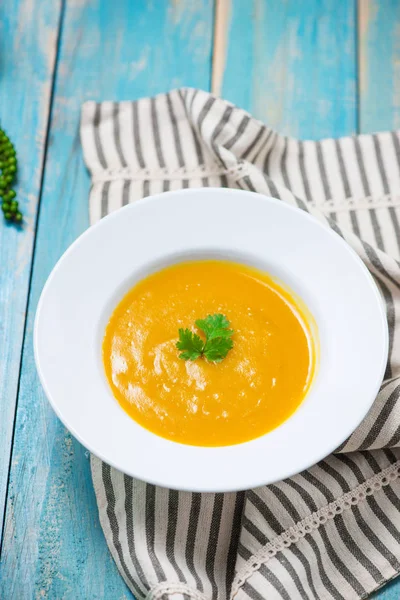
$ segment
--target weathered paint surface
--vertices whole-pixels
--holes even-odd
[[[359,77],[360,95],[359,115],[360,131],[365,132],[373,132],[400,128],[400,0],[359,0]]]
[[[22,232],[0,226],[0,513],[7,489],[9,459],[12,451],[1,562],[0,599],[127,600],[132,597],[119,575],[107,549],[98,520],[87,453],[65,430],[50,408],[38,382],[33,359],[32,330],[35,308],[45,279],[61,253],[88,226],[87,201],[89,182],[82,160],[78,132],[80,105],[87,99],[133,99],[183,85],[210,89],[212,74],[214,89],[281,131],[298,137],[316,138],[399,127],[400,57],[400,0],[326,0],[301,3],[294,0],[216,0],[220,6],[214,61],[215,73],[211,74],[214,4],[212,0],[121,1],[112,3],[101,0],[68,0],[62,10],[62,0],[3,0],[0,9],[0,115],[16,144],[20,161],[19,193],[28,220]],[[50,130],[35,250],[33,245],[47,126]],[[394,581],[374,595],[380,600],[396,600],[400,595],[400,582]],[[30,292],[25,335],[24,327],[29,285]],[[14,444],[12,437],[17,396]],[[33,259],[32,282],[29,274]]]
[[[19,373],[35,230],[50,103],[51,88],[53,79],[61,4],[60,0],[40,4],[31,0],[1,0],[0,5],[0,126],[8,132],[18,151],[19,166],[18,179],[18,199],[25,217],[22,229],[11,226],[4,226],[0,215],[0,532],[2,527],[18,388]]]
[[[317,138],[344,135],[355,132],[357,124],[356,87],[356,3],[352,0],[309,0],[305,3],[294,0],[238,0],[231,2],[225,64],[225,71],[222,86],[222,95],[236,104],[248,110],[258,118],[283,133],[302,138]]]

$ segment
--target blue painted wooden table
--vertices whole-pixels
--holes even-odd
[[[0,224],[0,514],[1,546],[0,599],[119,600],[132,597],[118,573],[105,544],[97,515],[87,452],[62,426],[46,401],[35,371],[32,343],[32,328],[37,301],[46,278],[61,253],[88,225],[88,198],[89,180],[83,164],[78,133],[80,106],[87,99],[127,100],[164,91],[182,85],[211,89],[246,109],[281,132],[308,139],[400,128],[400,0],[134,0],[2,0],[0,7],[0,119],[17,148],[20,167],[17,190],[26,220],[22,231]],[[381,600],[400,599],[400,581],[395,581],[375,594]]]

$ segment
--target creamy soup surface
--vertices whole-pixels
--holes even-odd
[[[126,412],[139,424],[158,435],[183,444],[206,446],[224,446],[248,441],[267,433],[283,423],[299,406],[307,393],[315,371],[315,343],[309,318],[291,293],[267,274],[244,265],[226,261],[209,260],[182,263],[161,270],[142,280],[130,290],[114,310],[107,326],[103,343],[103,359],[107,378],[115,397]],[[179,328],[188,328],[204,338],[194,322],[214,314],[226,315],[234,332],[232,337],[233,347],[220,363],[211,363],[202,356],[192,361],[179,358],[180,352],[176,346]]]

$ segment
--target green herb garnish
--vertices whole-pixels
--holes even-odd
[[[195,321],[196,326],[203,332],[206,338],[205,341],[198,335],[189,329],[179,329],[179,340],[176,344],[177,348],[182,351],[178,358],[193,361],[200,357],[205,357],[209,362],[219,363],[225,358],[233,346],[233,342],[231,338],[234,332],[230,327],[230,323],[224,315],[220,314],[209,315],[204,319],[199,319]]]

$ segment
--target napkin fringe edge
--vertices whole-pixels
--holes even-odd
[[[98,171],[92,171],[92,184],[124,180],[139,181],[181,181],[187,179],[200,179],[207,177],[229,176],[236,182],[251,175],[252,165],[245,162],[240,162],[227,168],[217,166],[198,165],[192,168],[184,167],[173,169],[164,168],[150,169],[131,169],[130,167],[102,169]],[[314,206],[327,213],[333,212],[394,207],[400,207],[400,195],[383,194],[378,196],[364,196],[360,198],[353,196],[337,200],[327,199],[317,206],[316,202],[309,202],[309,206]]]
[[[247,560],[242,569],[238,572],[233,581],[231,599],[233,600],[248,579],[265,564],[278,553],[298,542],[307,535],[345,511],[350,509],[388,485],[392,483],[400,477],[400,459],[381,471],[354,488],[300,521],[269,542]]]

